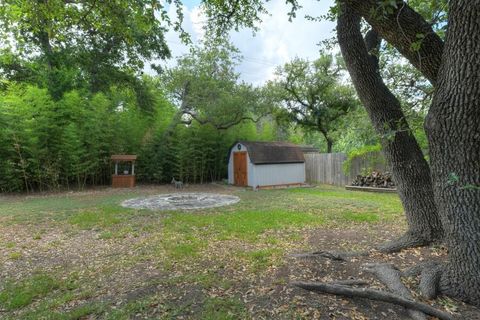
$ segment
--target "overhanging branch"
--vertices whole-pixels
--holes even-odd
[[[221,123],[218,123],[212,119],[207,119],[209,118],[202,119],[200,115],[198,115],[195,111],[189,110],[183,110],[180,112],[184,115],[188,115],[192,118],[187,120],[183,119],[180,122],[187,125],[192,125],[192,119],[199,123],[201,125],[205,125],[209,124],[218,130],[226,130],[245,121],[250,121],[256,123],[260,121],[264,117],[271,113],[267,112],[262,114],[256,118],[249,116],[242,116],[239,112],[232,120]]]
[[[344,0],[356,13],[364,18],[380,35],[384,39],[393,46],[407,59],[435,86],[437,77],[442,58],[444,43],[442,39],[436,34],[431,25],[418,13],[403,1],[397,1],[392,13],[379,12],[378,0]]]

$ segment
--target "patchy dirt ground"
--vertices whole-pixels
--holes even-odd
[[[124,209],[119,206],[120,201],[133,197],[172,192],[171,186],[143,186],[130,191],[106,188],[81,192],[25,196],[0,197],[0,318],[11,319],[138,319],[149,318],[184,319],[408,319],[405,309],[390,304],[311,293],[291,286],[291,282],[300,280],[329,282],[339,279],[365,279],[371,282],[371,287],[383,289],[382,285],[360,267],[366,262],[387,262],[403,269],[429,259],[442,260],[446,258],[446,249],[439,247],[406,250],[396,254],[383,255],[373,251],[374,246],[402,234],[405,224],[394,195],[362,195],[328,187],[300,190],[251,191],[219,185],[187,186],[186,192],[214,192],[239,196],[242,200],[234,206],[187,213]],[[447,298],[441,297],[433,301],[424,301],[452,314],[458,319],[480,319],[480,310]],[[367,255],[341,262],[323,258],[295,258],[291,254],[316,251],[372,251]],[[415,290],[418,279],[409,277],[405,284]],[[52,280],[50,286],[36,280],[37,274]]]

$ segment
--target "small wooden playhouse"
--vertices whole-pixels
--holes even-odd
[[[138,156],[134,155],[112,155],[111,159],[115,164],[115,171],[112,177],[112,188],[131,188],[135,187],[135,162]],[[123,166],[123,170],[119,170],[119,166],[126,163],[129,165],[127,167]]]
[[[230,149],[228,167],[228,183],[239,186],[249,186],[255,188],[272,188],[305,185],[305,159],[301,148],[295,144],[284,142],[267,142],[237,141]]]

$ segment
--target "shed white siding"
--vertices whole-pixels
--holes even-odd
[[[287,163],[285,164],[264,164],[254,165],[255,175],[252,186],[266,186],[283,185],[305,183],[305,163]],[[249,183],[250,186],[250,180]]]
[[[232,149],[229,156],[228,169],[228,184],[235,184],[234,177],[233,154],[237,152],[243,152],[247,151],[247,164],[248,186],[254,187],[271,186],[279,185],[300,184],[305,183],[305,163],[288,163],[266,164],[254,164],[251,160],[246,146],[242,144],[238,143]],[[240,144],[240,149],[236,146]]]

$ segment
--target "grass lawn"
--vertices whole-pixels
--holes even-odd
[[[330,315],[339,318],[344,314],[368,317],[373,314],[392,311],[391,319],[402,319],[401,310],[368,302],[349,301],[331,296],[320,297],[289,286],[291,280],[324,280],[358,275],[358,271],[344,265],[335,266],[329,261],[308,261],[291,258],[288,254],[316,250],[352,250],[365,249],[400,234],[405,227],[400,201],[395,194],[362,193],[324,186],[312,188],[263,191],[256,192],[230,187],[209,185],[193,186],[185,190],[226,193],[239,196],[242,200],[233,206],[197,211],[173,211],[167,212],[127,209],[118,206],[122,200],[143,195],[173,192],[168,186],[140,187],[133,190],[100,189],[91,191],[27,197],[13,196],[0,198],[0,319],[120,319],[143,318],[178,319],[310,319]],[[393,256],[405,264],[421,258],[419,250],[412,250]],[[429,254],[442,254],[434,251]]]

